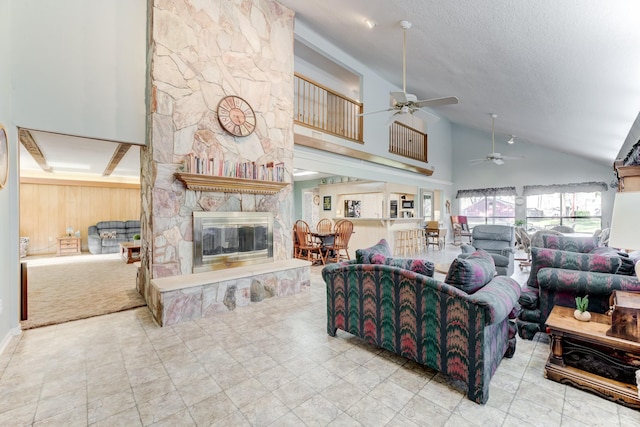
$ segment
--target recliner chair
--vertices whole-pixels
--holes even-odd
[[[495,264],[497,275],[511,276],[514,272],[515,238],[515,229],[513,226],[501,225],[492,225],[482,224],[473,227],[471,238],[471,244],[464,244],[461,246],[462,252],[458,257],[465,258],[480,248],[488,253],[493,257]]]

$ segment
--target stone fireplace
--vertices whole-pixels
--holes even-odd
[[[141,152],[142,234],[141,266],[138,287],[158,323],[165,325],[205,316],[252,302],[250,288],[269,290],[255,293],[276,296],[290,295],[309,286],[309,267],[292,258],[293,244],[291,234],[293,219],[292,173],[294,144],[293,131],[293,34],[294,14],[275,0],[234,0],[227,2],[194,2],[187,0],[162,1],[150,0],[148,4],[148,103],[147,144]],[[227,214],[231,212],[268,212],[272,214],[272,262],[195,273],[193,223],[195,211]],[[248,186],[247,192],[231,184],[228,190],[187,186],[177,178],[190,156],[233,164],[281,164],[284,171],[283,186],[271,192],[262,191],[260,183]],[[253,133],[239,138],[230,134],[220,126],[216,112],[219,102],[228,95],[239,96],[252,106],[256,116],[256,126]]]
[[[273,261],[273,215],[269,212],[193,212],[193,269],[194,273]]]

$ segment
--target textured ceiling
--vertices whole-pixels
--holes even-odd
[[[378,71],[382,77],[402,88],[402,31],[399,22],[408,19],[413,25],[407,33],[407,91],[421,99],[455,95],[461,100],[458,105],[439,108],[438,112],[453,122],[488,131],[492,128],[489,113],[496,113],[496,139],[516,135],[516,141],[549,147],[611,165],[618,154],[640,109],[640,2],[633,0],[608,1],[554,0],[527,1],[523,0],[431,0],[279,0],[283,4],[296,12],[296,18],[361,62]],[[374,20],[378,25],[371,31],[364,24],[365,17]]]
[[[640,109],[640,0],[619,0],[612,2],[601,0],[472,0],[278,0],[296,12],[296,18],[396,85],[402,88],[402,37],[401,20],[408,20],[414,25],[407,32],[407,91],[422,99],[456,95],[460,101],[458,105],[437,108],[437,112],[453,122],[490,132],[491,128],[490,113],[496,113],[496,140],[515,135],[517,143],[536,144],[589,158],[608,165],[613,163]],[[117,144],[35,132],[34,136],[55,171],[73,174],[101,174]],[[139,176],[139,152],[137,148],[128,152],[112,176],[135,178]],[[21,170],[39,168],[21,146]],[[373,19],[378,25],[371,31],[364,25],[365,18]],[[304,57],[312,52],[296,51]]]

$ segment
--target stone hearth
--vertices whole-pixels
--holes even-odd
[[[156,321],[162,326],[170,326],[184,321],[213,316],[219,313],[231,311],[238,307],[260,302],[266,298],[287,296],[308,290],[310,285],[310,262],[297,259],[233,268],[181,276],[166,277],[152,280],[150,290],[151,297],[148,304]]]

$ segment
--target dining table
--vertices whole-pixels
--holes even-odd
[[[322,246],[330,245],[334,243],[336,233],[333,231],[331,232],[311,232],[312,236],[317,239],[321,242]]]

